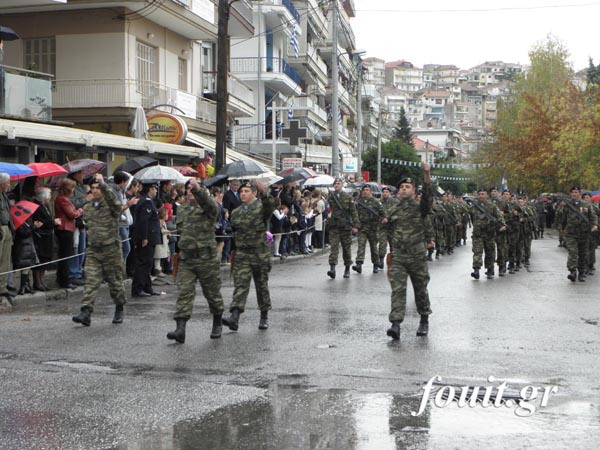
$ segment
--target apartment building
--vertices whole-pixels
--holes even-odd
[[[486,85],[495,84],[507,80],[514,80],[516,76],[524,72],[526,68],[518,64],[510,63],[505,63],[501,61],[488,61],[470,69],[467,76],[468,81],[476,83],[479,85]]]
[[[391,62],[385,64],[385,81],[387,86],[392,86],[398,89],[412,93],[421,90],[423,87],[423,69],[416,67],[410,62],[403,60]]]

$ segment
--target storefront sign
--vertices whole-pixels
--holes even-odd
[[[282,161],[282,169],[293,168],[302,168],[302,164],[303,164],[302,158],[283,158]]]
[[[343,157],[343,170],[341,170],[345,173],[352,173],[357,172],[357,158],[355,157]]]
[[[148,140],[166,143],[177,144],[181,144],[185,141],[187,134],[187,125],[182,119],[174,115],[166,113],[158,113],[147,117],[148,127]]]

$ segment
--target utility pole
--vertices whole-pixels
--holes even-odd
[[[357,78],[357,132],[357,175],[356,180],[361,182],[362,178],[362,170],[361,172],[362,164],[362,102],[362,62],[359,57],[358,63],[359,63]]]
[[[217,94],[216,117],[216,145],[215,149],[216,155],[216,171],[220,170],[226,163],[227,122],[228,84],[229,43],[228,27],[230,8],[233,1],[229,0],[219,0],[218,5],[218,33],[217,50],[218,54],[217,67]]]
[[[276,146],[277,134],[276,121],[277,111],[277,107],[276,102],[277,101],[273,100],[271,110],[272,110],[271,114],[271,118],[272,148],[272,163],[273,171],[276,172],[277,170]]]
[[[382,134],[381,130],[382,124],[382,119],[383,109],[381,105],[380,106],[378,116],[378,124],[377,147],[377,183],[381,185],[381,142]]]
[[[338,55],[337,51],[338,47],[337,31],[338,25],[338,0],[333,0],[332,19],[332,71],[331,79],[332,87],[332,102],[331,106],[332,122],[331,128],[332,132],[332,154],[331,175],[336,179],[339,175],[339,153],[338,149],[339,145],[339,124],[338,120],[339,112],[338,85],[339,80],[338,69]]]

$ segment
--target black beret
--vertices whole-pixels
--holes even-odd
[[[372,189],[370,185],[369,184],[365,184],[361,187],[361,191],[367,188]]]
[[[387,191],[391,192],[393,190],[388,186],[383,186],[381,189],[382,193],[383,191]]]
[[[412,184],[414,187],[415,183],[414,180],[410,177],[405,177],[401,179],[398,184],[398,187],[400,187],[400,185],[405,183]]]
[[[571,189],[571,191],[576,190],[581,191],[581,187],[578,185],[574,185]]]
[[[249,181],[245,181],[240,185],[239,189],[246,188],[248,188],[254,191],[256,191],[256,186],[255,186]]]
[[[335,178],[334,183],[334,184],[338,182],[343,184],[344,180],[342,178],[338,177],[339,178]]]

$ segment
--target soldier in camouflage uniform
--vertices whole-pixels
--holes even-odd
[[[486,189],[479,189],[470,212],[473,228],[472,240],[473,262],[473,271],[470,275],[476,279],[480,278],[479,272],[482,266],[482,255],[485,250],[485,259],[486,275],[488,279],[492,279],[494,275],[495,251],[495,238],[496,230],[501,231],[506,231],[506,226],[504,220],[500,211],[496,205],[489,201]]]
[[[458,221],[458,217],[454,207],[454,205],[451,201],[450,194],[445,192],[442,197],[443,202],[442,205],[445,211],[445,230],[446,242],[445,249],[448,255],[454,253],[454,248],[456,241],[456,234]]]
[[[434,234],[431,221],[427,219],[431,211],[432,191],[430,180],[430,164],[423,163],[423,168],[425,173],[422,200],[418,204],[414,198],[415,190],[414,180],[406,177],[400,181],[398,195],[400,202],[388,211],[383,223],[389,223],[391,227],[392,239],[391,262],[388,266],[388,276],[392,290],[391,299],[391,311],[388,318],[392,324],[386,334],[396,340],[400,339],[400,325],[405,318],[407,279],[410,276],[414,291],[415,301],[420,318],[420,324],[417,331],[417,336],[426,336],[428,332],[428,316],[432,314],[427,287],[430,278],[425,253],[426,249],[434,246],[433,238]]]
[[[234,331],[238,330],[239,318],[244,311],[252,279],[254,279],[258,304],[261,313],[258,329],[263,330],[268,329],[268,312],[271,308],[271,301],[268,286],[268,277],[271,267],[271,257],[270,248],[266,238],[267,225],[275,208],[275,202],[261,183],[253,184],[245,181],[238,190],[242,204],[232,211],[230,221],[235,235],[234,242],[235,254],[233,274],[235,286],[230,310],[231,314],[228,319],[223,319],[223,324],[227,326]]]
[[[104,279],[108,282],[111,297],[116,306],[112,323],[118,324],[123,322],[124,308],[126,301],[123,282],[123,261],[118,227],[121,214],[121,201],[105,182],[101,174],[97,174],[91,185],[92,200],[84,205],[84,216],[86,221],[88,237],[86,252],[84,291],[80,313],[71,319],[75,322],[89,327],[91,323],[91,315],[98,290]]]
[[[438,259],[440,254],[444,255],[445,251],[443,246],[446,241],[445,232],[446,227],[445,223],[445,219],[446,213],[444,208],[439,199],[433,200],[432,210],[433,216],[432,221],[432,225],[434,229],[435,251],[435,258]]]
[[[598,246],[599,242],[599,233],[600,232],[596,231],[591,233],[589,241],[589,249],[587,261],[587,275],[594,275],[595,270],[596,254],[596,250]],[[600,209],[597,204],[592,202],[590,193],[585,193],[581,198],[588,203],[592,209],[596,216],[600,217]]]
[[[460,219],[457,230],[457,246],[466,245],[467,234],[467,230],[469,222],[469,207],[468,205],[460,195],[456,197],[456,206],[458,210]]]
[[[356,264],[351,268],[359,273],[362,273],[362,266],[365,260],[366,244],[368,240],[370,251],[373,268],[373,273],[378,273],[379,265],[379,256],[377,247],[380,223],[384,216],[384,210],[382,205],[377,199],[373,197],[371,188],[368,184],[364,184],[361,190],[361,197],[355,202],[360,224],[358,239],[358,246],[356,260]]]
[[[523,230],[523,264],[525,267],[529,267],[531,254],[531,244],[535,234],[535,229],[537,220],[535,208],[532,207],[528,202],[527,196],[524,196],[518,200],[524,215]]]
[[[517,244],[519,240],[520,230],[520,221],[521,215],[519,206],[511,200],[511,194],[509,190],[505,189],[502,194],[502,202],[497,203],[497,206],[502,206],[501,212],[505,223],[507,227],[505,234],[506,238],[506,260],[508,263],[508,268],[510,275],[515,273],[516,264]],[[499,257],[497,261],[501,261]]]
[[[185,343],[185,335],[186,323],[191,317],[196,290],[195,285],[199,281],[213,318],[213,323],[210,338],[220,338],[222,333],[222,317],[224,306],[220,291],[221,285],[219,266],[216,249],[215,230],[219,215],[219,206],[210,196],[208,190],[198,184],[196,180],[192,178],[186,187],[188,202],[178,207],[176,218],[176,227],[179,238],[177,243],[178,257],[177,283],[179,287],[179,291],[174,318],[176,322],[176,331],[167,333],[167,338],[181,343]]]
[[[378,252],[379,256],[379,268],[384,269],[384,260],[387,253],[387,248],[388,244],[391,240],[389,224],[380,224],[379,233],[379,248]],[[390,188],[385,185],[382,189],[382,198],[381,202],[384,212],[383,216],[385,216],[390,209],[392,207],[398,203],[398,199],[392,196]]]
[[[329,203],[331,208],[331,212],[328,222],[331,248],[329,258],[330,269],[326,274],[333,279],[336,277],[335,267],[338,261],[340,241],[341,242],[345,269],[344,274],[344,278],[350,278],[350,268],[352,264],[351,248],[352,232],[357,233],[360,225],[356,208],[353,200],[351,196],[343,192],[342,188],[343,186],[341,179],[336,179],[334,183],[334,192],[329,195]]]
[[[491,198],[491,202],[496,205],[502,214],[504,220],[507,225],[507,230],[500,232],[499,230],[496,234],[495,242],[496,246],[496,260],[499,270],[499,276],[505,276],[506,272],[506,267],[508,260],[508,250],[509,252],[508,236],[510,227],[508,225],[508,215],[510,215],[510,209],[508,204],[499,193],[498,188],[494,187],[490,190]]]
[[[564,231],[560,228],[559,224],[561,223],[564,218],[565,212],[565,201],[566,200],[562,199],[557,202],[556,207],[555,219],[555,223],[559,232],[559,240],[558,247],[565,247],[564,236]]]
[[[581,188],[574,185],[570,192],[571,198],[565,201],[564,208],[560,223],[558,223],[559,229],[563,231],[568,254],[567,265],[569,272],[568,279],[574,282],[578,280],[581,282],[585,281],[585,275],[587,271],[587,258],[590,234],[598,230],[598,217],[588,203],[581,200]]]

